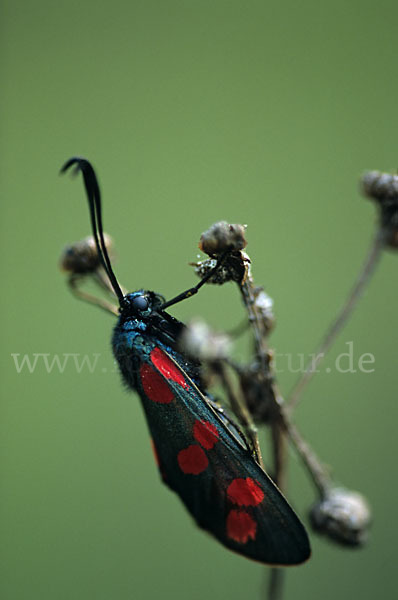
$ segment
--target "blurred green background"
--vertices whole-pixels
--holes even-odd
[[[102,184],[106,230],[114,236],[118,251],[117,274],[128,288],[148,287],[171,297],[195,281],[188,262],[196,259],[199,234],[217,219],[246,223],[254,274],[275,300],[278,325],[271,341],[279,353],[310,353],[347,293],[368,249],[375,225],[375,208],[358,193],[358,178],[364,169],[395,170],[398,161],[397,1],[305,2],[149,0],[1,2],[1,6],[1,155],[2,357],[1,460],[2,464],[0,592],[3,600],[82,600],[263,598],[263,567],[227,551],[196,528],[177,498],[159,483],[138,398],[124,390],[113,367],[109,341],[113,318],[70,297],[56,262],[64,245],[89,234],[88,214],[81,181],[57,176],[62,163],[73,154],[85,156],[94,162]],[[393,598],[396,584],[397,492],[396,473],[397,373],[397,256],[386,252],[370,287],[344,333],[340,335],[325,368],[353,341],[355,357],[370,351],[376,360],[373,374],[322,372],[314,381],[297,413],[297,422],[341,483],[366,494],[375,510],[370,545],[358,551],[340,549],[312,534],[313,556],[309,564],[289,571],[285,598]],[[181,320],[199,314],[220,329],[236,325],[244,315],[234,287],[207,288],[195,298],[172,309]],[[11,354],[100,354],[96,372],[77,372],[69,362],[64,372],[47,372],[41,360],[34,371],[17,373]],[[315,496],[306,475],[292,453],[290,499],[307,523],[306,513]],[[297,375],[281,372],[280,385],[286,394]]]

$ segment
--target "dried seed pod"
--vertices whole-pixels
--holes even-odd
[[[387,198],[398,199],[398,175],[388,174],[390,173],[384,173],[377,171],[368,171],[370,172],[365,172],[361,179],[361,184],[364,194],[374,199],[383,201]]]
[[[221,221],[214,224],[200,236],[199,249],[201,250],[210,256],[216,256],[227,251],[239,251],[246,247],[247,243],[245,235],[246,226],[238,224],[230,224],[225,221]]]
[[[314,528],[319,532],[344,545],[359,546],[366,544],[371,518],[371,513],[370,508],[365,498],[360,493],[340,488],[332,488],[322,500],[318,502],[311,508],[310,515],[311,522]]]
[[[179,344],[182,351],[186,352],[191,357],[201,361],[209,361],[222,360],[229,356],[232,344],[230,339],[226,334],[212,331],[206,323],[200,319],[193,319],[184,329],[179,340]]]
[[[83,275],[95,272],[101,264],[96,247],[94,238],[91,235],[66,247],[61,255],[60,264],[62,270],[78,275]],[[113,240],[108,234],[104,233],[105,244],[109,254],[112,255],[113,244]]]
[[[394,175],[377,171],[365,172],[361,179],[361,187],[364,194],[376,201],[380,211],[379,220],[380,218],[380,225],[384,233],[386,246],[387,245],[393,248],[398,248],[398,175]]]
[[[240,385],[242,392],[244,396],[246,405],[254,422],[259,425],[262,424],[269,424],[272,420],[274,416],[275,397],[273,386],[273,378],[271,370],[272,353],[269,351],[266,357],[267,363],[266,368],[266,372],[263,371],[263,366],[258,363],[254,363],[245,368],[242,368],[239,373]]]
[[[273,301],[271,297],[264,291],[262,287],[257,287],[254,291],[254,304],[260,313],[267,333],[273,328],[275,321],[275,317],[273,311]]]
[[[227,282],[232,281],[242,284],[245,282],[250,273],[250,259],[246,253],[241,251],[237,251],[228,255],[228,256],[222,265],[208,281],[207,283],[221,285]],[[198,277],[202,279],[204,277],[216,266],[217,261],[214,259],[207,259],[190,264],[195,267],[195,272]]]

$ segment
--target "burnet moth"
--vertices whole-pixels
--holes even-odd
[[[115,276],[107,249],[102,223],[100,190],[93,166],[84,158],[72,158],[63,165],[62,173],[73,167],[82,173],[89,206],[93,236],[100,261],[119,304],[119,314],[112,338],[113,351],[124,383],[141,398],[163,482],[177,493],[199,526],[210,533],[228,548],[246,557],[271,565],[295,565],[303,562],[310,557],[309,540],[304,527],[284,497],[267,474],[256,461],[238,427],[234,425],[208,396],[200,381],[200,364],[189,359],[179,350],[178,339],[186,326],[166,312],[166,308],[196,293],[218,268],[223,258],[198,284],[167,302],[162,296],[152,291],[141,290],[125,294]]]

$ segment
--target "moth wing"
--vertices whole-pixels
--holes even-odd
[[[209,532],[228,548],[255,560],[269,564],[284,565],[298,564],[308,559],[310,554],[309,540],[303,525],[280,491],[226,424],[178,363],[166,352],[157,347],[150,353],[150,360],[141,364],[138,389],[144,408],[156,451],[160,470],[164,482],[177,493],[199,526]]]

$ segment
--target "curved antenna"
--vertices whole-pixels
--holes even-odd
[[[75,172],[81,171],[83,178],[89,206],[91,225],[94,238],[100,260],[104,269],[108,276],[113,289],[119,301],[120,307],[124,306],[124,295],[113,271],[105,243],[103,230],[101,208],[101,196],[98,181],[94,170],[90,162],[84,158],[76,157],[72,157],[62,167],[60,173],[64,173],[75,164]]]

